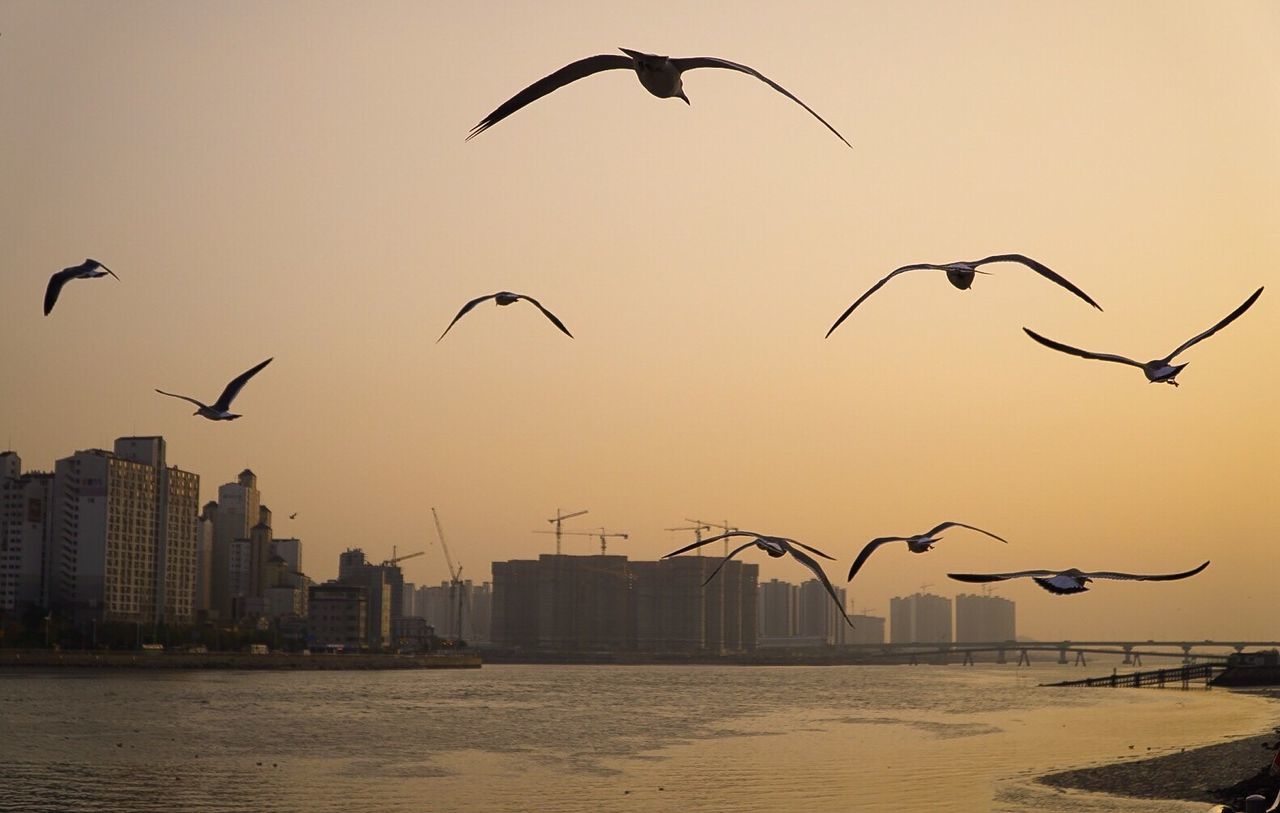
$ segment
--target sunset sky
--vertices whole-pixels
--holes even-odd
[[[1039,637],[1275,637],[1280,384],[1271,367],[1280,326],[1280,3],[1185,3],[321,3],[0,3],[0,440],[32,470],[126,434],[163,434],[172,464],[200,474],[203,501],[247,466],[255,471],[280,536],[302,537],[308,575],[333,578],[339,551],[359,545],[374,559],[425,548],[403,567],[407,579],[426,584],[447,578],[429,513],[436,506],[465,579],[489,580],[489,563],[552,551],[546,520],[558,509],[591,511],[565,528],[629,532],[611,551],[651,560],[692,540],[663,530],[694,516],[799,539],[838,557],[829,571],[839,586],[855,553],[873,536],[918,533],[945,519],[983,526],[1011,544],[956,530],[929,555],[882,548],[853,582],[855,610],[887,615],[891,595],[973,592],[945,573],[1072,567],[1166,573],[1213,561],[1193,580],[1168,584],[1099,583],[1085,596],[1052,597],[1026,580],[994,589],[1018,603],[1018,632]],[[676,56],[717,56],[753,66],[810,105],[853,143],[849,149],[799,106],[743,73],[698,69],[684,78],[691,105],[651,97],[628,71],[608,71],[554,92],[467,143],[468,130],[507,97],[566,63],[621,46]],[[939,271],[895,278],[824,341],[830,323],[876,280],[903,263],[961,261],[1009,251],[1034,256],[1091,294],[1103,313],[1018,265],[990,266],[969,291],[954,290]],[[1265,284],[1269,289],[1240,321],[1186,353],[1180,388],[1147,384],[1139,370],[1055,354],[1026,338],[1022,326],[1071,345],[1149,360],[1209,327]],[[235,403],[238,422],[208,422],[155,387],[212,400],[232,376],[274,355]],[[73,282],[47,318],[40,307],[49,274],[92,256],[122,278]],[[527,304],[478,307],[435,341],[466,300],[505,289],[538,297],[577,337],[567,338]],[[749,551],[765,579],[804,580],[803,567]],[[594,539],[567,537],[565,553],[598,551]]]

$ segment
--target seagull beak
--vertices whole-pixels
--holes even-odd
[[[681,99],[686,102],[686,104],[691,106],[691,103],[688,98],[682,89],[676,93],[676,97]]]

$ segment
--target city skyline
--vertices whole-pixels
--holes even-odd
[[[271,482],[276,521],[324,564],[357,539],[376,558],[438,545],[424,507],[435,506],[464,567],[545,553],[555,509],[591,511],[566,529],[629,532],[617,552],[652,560],[690,538],[661,530],[694,516],[796,538],[849,561],[870,538],[956,520],[992,529],[1010,545],[945,544],[925,557],[882,551],[850,587],[856,604],[879,607],[947,574],[1055,566],[1157,572],[1213,564],[1186,584],[1132,585],[1061,599],[1024,583],[1000,588],[1033,634],[1268,638],[1269,620],[1247,609],[1270,595],[1265,559],[1272,522],[1280,386],[1257,367],[1280,337],[1271,290],[1237,324],[1189,352],[1181,388],[1147,386],[1126,370],[1072,360],[1033,344],[1023,326],[1074,345],[1151,355],[1207,326],[1276,276],[1280,61],[1271,45],[1280,10],[1265,2],[1149,11],[1103,3],[1041,8],[989,2],[966,7],[813,6],[808,15],[748,4],[727,18],[713,9],[391,7],[368,10],[284,3],[214,12],[196,5],[80,7],[14,2],[0,10],[0,97],[4,98],[1,218],[22,238],[4,248],[0,436],[31,470],[123,435],[167,437],[172,458],[202,477],[200,503],[245,467]],[[531,78],[619,45],[666,53],[712,53],[753,65],[797,94],[850,139],[851,151],[769,87],[729,72],[702,71],[687,80],[692,106],[650,98],[630,77],[605,75],[560,90],[468,144],[467,129]],[[1101,315],[1025,269],[998,267],[970,292],[909,274],[868,300],[826,341],[821,336],[848,303],[898,265],[1018,251],[1037,258],[1097,297]],[[276,358],[237,399],[235,423],[207,423],[151,390],[208,393],[262,358]],[[478,308],[433,344],[463,301],[505,289],[529,292],[573,327],[571,342],[531,308]],[[49,275],[88,256],[103,260],[121,279],[68,285],[49,317],[40,308]],[[422,584],[448,579],[441,555],[406,562],[406,578]],[[765,579],[798,579],[794,563],[747,557]],[[573,537],[565,552],[591,552],[590,537]]]

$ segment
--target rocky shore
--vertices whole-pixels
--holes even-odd
[[[1257,735],[1170,754],[1094,767],[1059,772],[1040,777],[1039,782],[1055,787],[1147,799],[1175,799],[1212,804],[1226,804],[1243,811],[1244,797],[1257,792],[1266,797],[1269,805],[1280,790],[1280,780],[1269,775],[1268,768],[1276,753],[1262,746],[1274,744],[1277,736]],[[1263,694],[1280,700],[1280,692],[1272,691]]]

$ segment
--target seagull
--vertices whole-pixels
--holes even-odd
[[[1174,379],[1187,364],[1174,365],[1172,361],[1176,356],[1193,345],[1215,333],[1232,322],[1250,308],[1265,289],[1261,286],[1243,303],[1231,313],[1212,327],[1188,340],[1164,357],[1143,363],[1123,356],[1091,352],[1072,347],[1046,338],[1024,327],[1024,331],[1035,341],[1054,350],[1089,359],[1117,362],[1137,367],[1142,370],[1150,383],[1167,383],[1176,387],[1180,384]]]
[[[298,514],[296,512],[289,514],[289,519],[292,520],[296,518]]]
[[[962,527],[982,533],[1007,544],[1007,540],[997,535],[976,527],[957,522],[948,521],[939,524],[926,533],[908,537],[893,536],[876,538],[870,541],[861,551],[849,571],[848,580],[851,581],[873,552],[882,545],[891,542],[906,542],[911,553],[924,553],[930,550],[942,537],[936,535],[950,527]]]
[[[211,405],[207,405],[193,398],[156,389],[158,393],[188,401],[198,407],[194,415],[199,415],[211,420],[234,420],[242,416],[229,412],[231,404],[247,382],[272,361],[273,356],[253,367],[231,381],[226,387],[215,403]]]
[[[1196,575],[1207,567],[1210,562],[1206,561],[1194,569],[1180,573],[1157,575],[1144,575],[1105,571],[1087,572],[1074,568],[1061,571],[1045,570],[1033,570],[1002,574],[947,574],[951,579],[967,582],[992,582],[1024,577],[1029,577],[1046,590],[1056,595],[1072,594],[1087,591],[1086,583],[1099,578],[1104,579],[1142,581],[1167,581],[1184,579]]]
[[[818,562],[805,552],[805,550],[824,558],[834,560],[834,558],[814,548],[789,538],[769,536],[747,531],[735,530],[704,539],[686,546],[664,556],[663,558],[670,558],[713,542],[737,536],[752,537],[750,541],[730,552],[703,582],[705,587],[726,563],[740,552],[754,545],[767,553],[773,559],[789,554],[815,574],[835,602],[846,622],[852,627],[853,623],[848,617],[835,590]]]
[[[945,271],[948,279],[952,285],[961,290],[969,289],[978,273],[989,274],[990,272],[978,270],[980,266],[991,263],[1004,262],[1020,263],[1070,291],[1097,309],[1102,310],[1101,306],[1075,285],[1040,262],[1021,254],[1009,254],[993,255],[979,260],[937,264],[924,263],[907,265],[894,270],[870,288],[841,315],[827,332],[827,338],[854,310],[858,305],[896,276],[907,271],[925,269]]]
[[[848,146],[849,142],[817,113],[784,88],[748,66],[713,57],[674,58],[620,48],[625,55],[609,54],[592,56],[573,62],[530,85],[497,108],[473,128],[467,139],[468,141],[523,107],[563,86],[593,74],[612,69],[633,69],[643,87],[658,98],[678,98],[690,104],[689,100],[683,90],[682,75],[685,71],[697,68],[717,68],[734,70],[753,76],[802,106]]]
[[[119,280],[118,276],[99,261],[89,258],[79,265],[66,268],[52,275],[48,283],[44,300],[44,312],[46,316],[50,314],[64,285],[72,279],[88,279],[102,277],[109,274]]]
[[[535,299],[526,295],[503,291],[476,298],[465,304],[450,323],[446,329],[437,340],[437,343],[442,340],[456,322],[477,305],[485,300],[493,299],[498,306],[506,306],[522,299],[528,301],[539,309],[554,325],[571,338],[573,338],[572,334],[558,318],[544,307]]]

